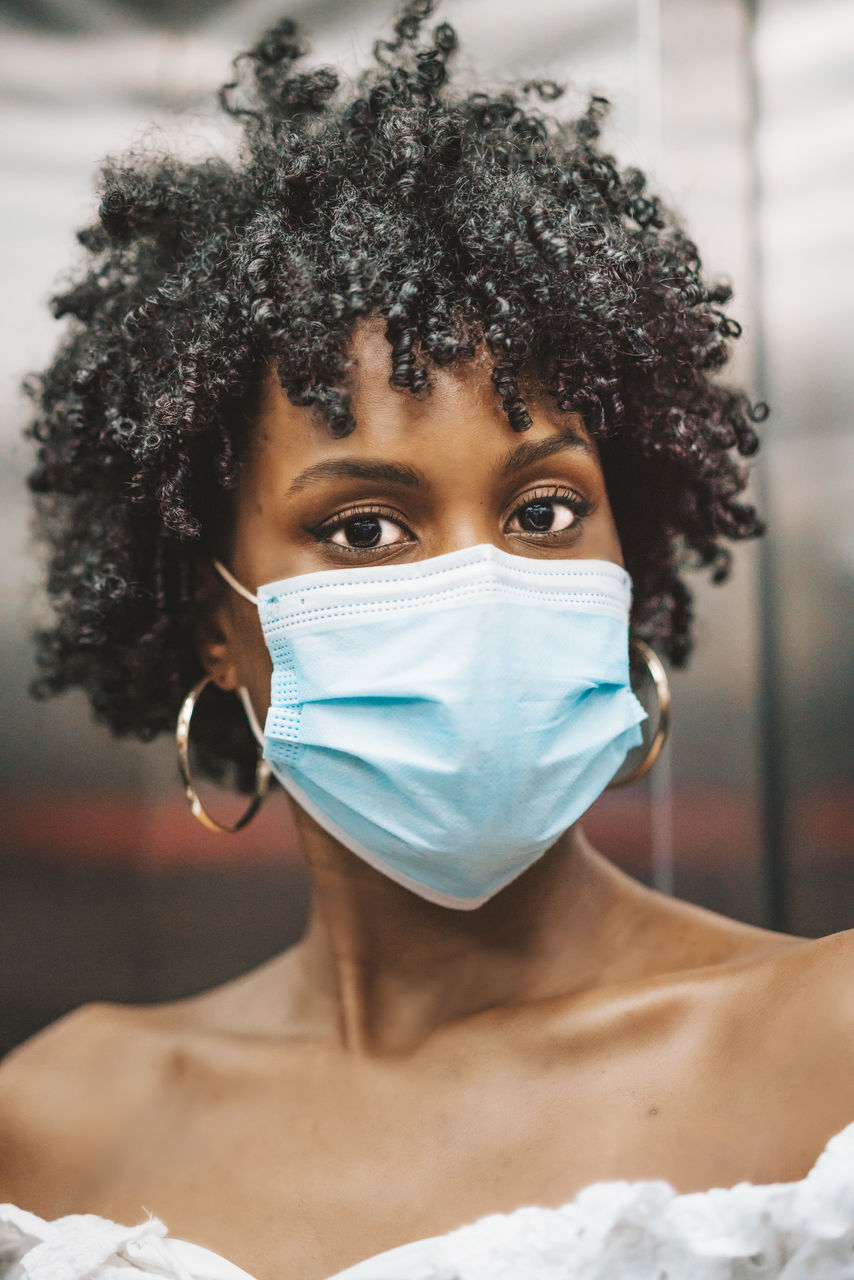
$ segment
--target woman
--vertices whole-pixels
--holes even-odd
[[[312,876],[314,912],[302,943],[236,982],[169,1007],[83,1009],[35,1038],[0,1069],[0,1195],[42,1216],[4,1210],[0,1248],[34,1275],[156,1274],[320,1279],[367,1258],[524,1205],[545,1207],[357,1266],[354,1275],[768,1274],[811,1252],[827,1276],[847,1274],[854,1231],[852,936],[807,941],[755,929],[655,894],[618,871],[587,842],[578,819],[620,769],[643,767],[642,711],[629,686],[629,631],[681,664],[691,643],[686,564],[726,576],[726,541],[759,533],[755,512],[738,501],[760,411],[713,380],[737,328],[721,311],[728,291],[704,284],[695,248],[633,170],[622,172],[597,147],[600,99],[571,125],[544,117],[534,101],[558,96],[553,84],[457,98],[444,86],[454,31],[420,34],[432,0],[412,0],[351,101],[330,70],[297,71],[300,42],[284,21],[243,58],[222,102],[246,127],[239,165],[140,156],[106,169],[99,224],[81,234],[90,268],[55,304],[73,327],[38,389],[36,488],[49,538],[56,626],[41,638],[44,692],[80,685],[113,731],[152,736],[179,722],[179,744],[192,736],[201,768],[263,795],[271,769],[289,796]],[[100,1221],[137,1223],[147,1210],[200,1249]]]

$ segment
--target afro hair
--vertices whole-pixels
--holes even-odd
[[[298,69],[308,48],[290,19],[280,22],[235,62],[234,78],[219,93],[223,109],[243,127],[239,158],[192,162],[148,152],[105,164],[98,223],[78,233],[87,260],[74,283],[53,300],[55,315],[70,317],[66,335],[50,368],[30,381],[38,456],[31,480],[50,557],[47,581],[55,623],[39,635],[40,695],[80,686],[111,730],[148,738],[170,727],[186,691],[203,673],[195,641],[200,563],[215,554],[227,559],[230,499],[251,434],[262,382],[272,366],[292,403],[316,410],[338,437],[352,431],[348,352],[354,329],[364,318],[381,318],[390,347],[390,382],[404,394],[429,394],[431,370],[488,353],[496,395],[512,427],[521,433],[531,424],[522,389],[533,385],[562,411],[580,413],[597,445],[634,592],[633,628],[679,665],[690,648],[691,596],[684,570],[707,565],[718,582],[730,565],[726,542],[761,532],[755,510],[739,501],[763,408],[715,380],[739,327],[722,311],[731,291],[704,280],[696,247],[636,168],[621,169],[598,143],[607,102],[594,96],[577,119],[559,119],[549,105],[563,90],[548,80],[494,92],[453,89],[448,73],[457,35],[446,22],[424,33],[436,0],[408,0],[388,41],[377,41],[373,66],[348,89],[330,68]],[[255,763],[236,698],[224,703],[207,725],[203,764],[214,775],[234,763],[245,783]]]

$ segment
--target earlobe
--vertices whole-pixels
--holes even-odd
[[[212,620],[198,627],[197,636],[197,647],[204,669],[218,687],[227,691],[236,691],[240,684],[235,663],[231,655],[231,646],[222,628],[215,625]]]
[[[240,685],[235,657],[235,646],[233,640],[233,628],[228,613],[228,603],[223,594],[220,583],[211,572],[203,576],[197,601],[197,620],[194,633],[195,646],[204,669],[218,687],[226,691],[236,691]]]

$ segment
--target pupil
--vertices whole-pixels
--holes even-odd
[[[381,534],[380,521],[374,517],[357,518],[347,521],[346,528],[348,540],[352,546],[362,548],[375,546],[379,541]]]
[[[522,514],[522,522],[524,526],[533,531],[547,531],[551,528],[554,518],[554,511],[550,502],[533,502],[525,505]]]

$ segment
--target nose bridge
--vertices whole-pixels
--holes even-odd
[[[433,554],[442,554],[486,543],[500,545],[500,513],[496,508],[498,497],[495,486],[494,464],[487,450],[474,451],[469,448],[456,448],[451,442],[433,476]]]
[[[426,474],[429,487],[429,532],[425,529],[425,552],[429,542],[429,554],[443,554],[486,543],[500,546],[501,490],[499,467],[515,440],[506,418],[500,413],[486,369],[465,374],[440,371],[430,396],[424,401],[416,401],[409,405],[415,417],[394,439],[409,455],[407,459]]]
[[[499,546],[499,524],[490,496],[482,493],[468,498],[461,494],[442,503],[435,517],[435,554],[443,554],[487,543]]]

